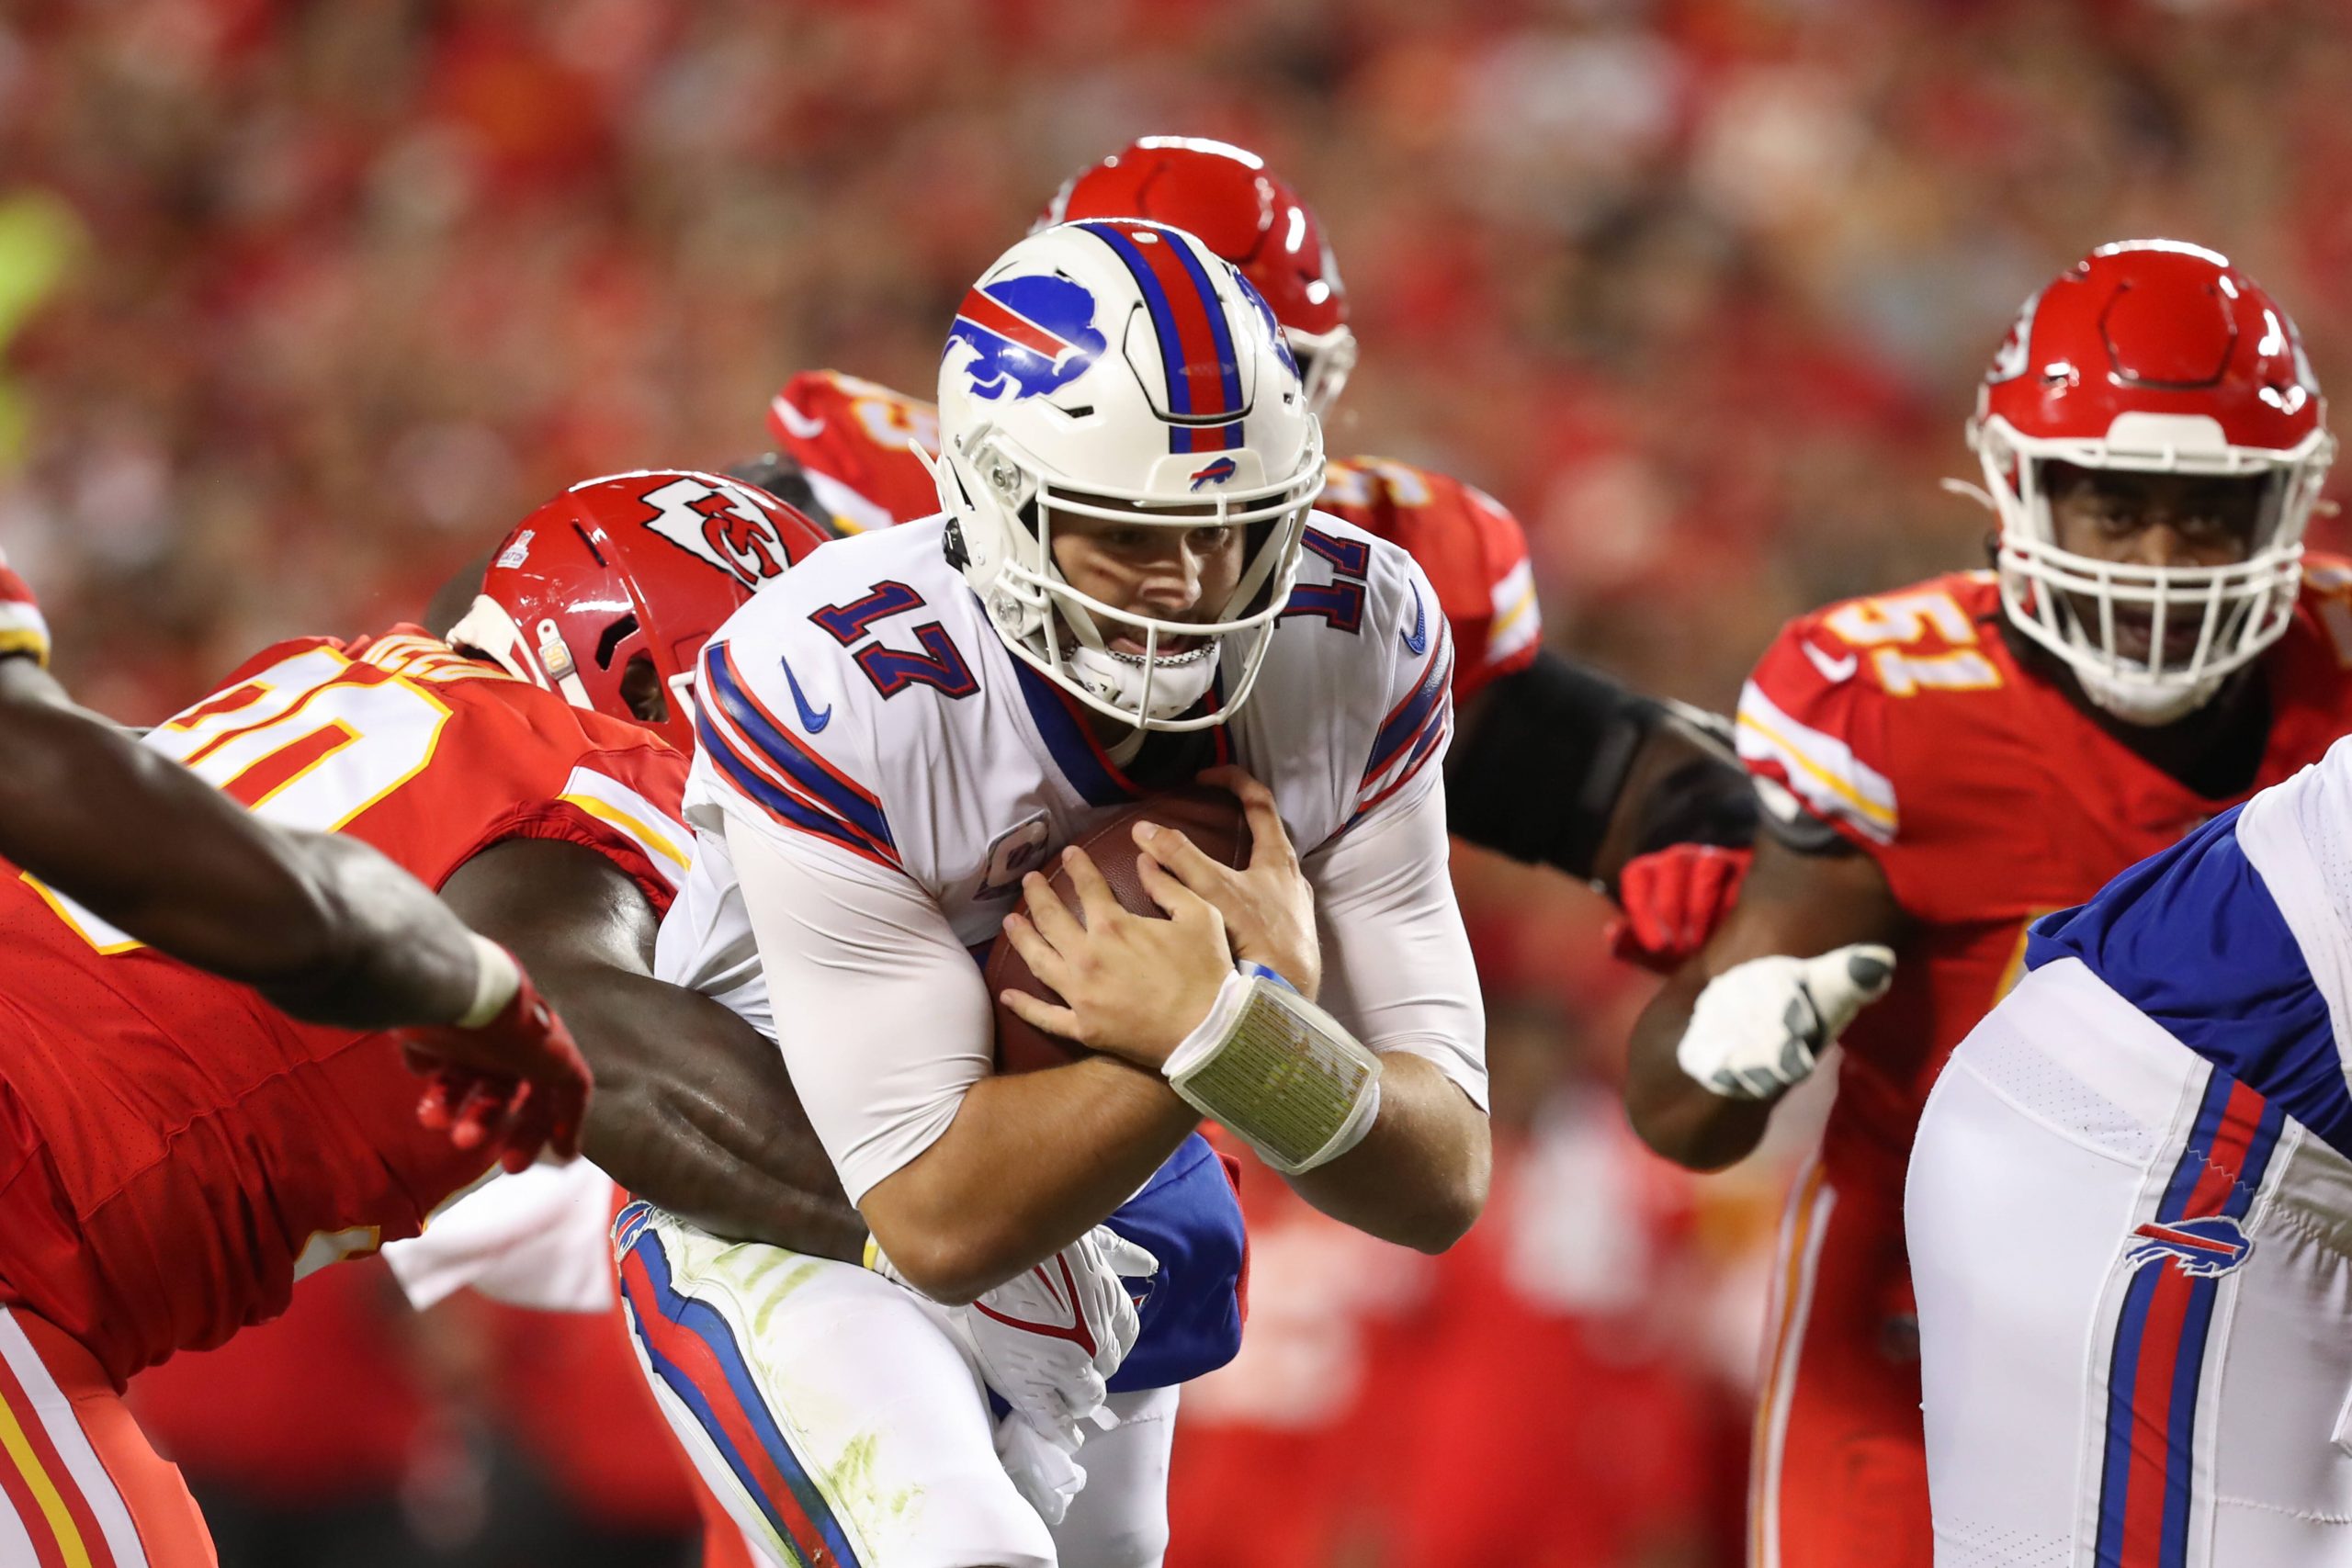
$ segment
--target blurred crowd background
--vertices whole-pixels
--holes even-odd
[[[1982,560],[1987,516],[1936,480],[1975,472],[1960,434],[1979,371],[2025,295],[2096,243],[2161,232],[2225,249],[2297,313],[2323,382],[2352,397],[2352,26],[2338,0],[20,0],[0,10],[0,543],[43,592],[69,682],[118,717],[152,722],[278,636],[381,629],[561,484],[628,467],[726,463],[760,448],[766,397],[793,370],[830,366],[927,395],[953,301],[1069,173],[1144,132],[1209,134],[1258,149],[1317,208],[1344,270],[1364,355],[1329,445],[1427,463],[1487,488],[1526,522],[1554,642],[1660,692],[1722,707],[1777,623],[1823,600]],[[1690,1566],[1736,1562],[1747,1393],[1785,1143],[1732,1175],[1697,1182],[1643,1157],[1614,1107],[1616,1060],[1646,982],[1601,958],[1600,903],[1578,888],[1464,854],[1460,873],[1490,988],[1500,1167],[1494,1207],[1463,1248],[1434,1264],[1337,1232],[1256,1183],[1253,1319],[1242,1363],[1189,1393],[1174,1484],[1176,1564]],[[650,1449],[569,1371],[567,1330],[461,1300],[415,1319],[370,1265],[307,1282],[285,1325],[141,1380],[149,1417],[213,1508],[227,1564],[671,1562],[686,1524]]]

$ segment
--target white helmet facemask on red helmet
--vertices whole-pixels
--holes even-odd
[[[1324,479],[1320,430],[1270,310],[1235,270],[1182,231],[1133,220],[1091,220],[1044,230],[1016,243],[966,295],[940,368],[938,490],[965,575],[1012,653],[1096,711],[1145,729],[1193,730],[1223,723],[1250,695],[1296,575],[1304,522]],[[1053,555],[1056,521],[1071,517],[1181,531],[1231,525],[1245,529],[1245,556],[1235,589],[1198,620],[1170,618],[1099,601],[1066,581]],[[1197,712],[1223,676],[1222,701]]]
[[[2071,667],[2089,700],[2129,723],[2160,726],[2190,714],[2287,632],[2299,597],[2305,530],[2334,455],[2335,442],[2319,423],[2324,412],[2291,325],[2219,255],[2171,241],[2108,245],[2028,303],[1988,373],[1968,431],[2001,525],[1996,558],[2004,608],[2013,626]],[[2245,558],[2211,567],[2112,560],[2059,545],[2049,466],[2055,461],[2084,469],[2235,479],[2261,489]],[[2177,380],[2132,374],[2133,364],[2193,370]],[[2114,301],[2136,290],[2147,313],[2129,320]]]
[[[2287,454],[2230,447],[2214,422],[2191,416],[2125,414],[2101,441],[2046,441],[2024,437],[1996,417],[1976,427],[1974,440],[2002,525],[1996,557],[2004,604],[2015,626],[2072,667],[2087,695],[2101,707],[2130,722],[2157,726],[2176,720],[2209,702],[2227,677],[2256,659],[2283,635],[2291,620],[2300,587],[2305,530],[2332,456],[2333,442],[2322,432]],[[2053,459],[2083,468],[2236,478],[2263,486],[2246,558],[2211,567],[2124,564],[2064,549],[2057,542],[2046,465]],[[2177,652],[2192,627],[2194,645]]]
[[[1303,373],[1308,406],[1319,418],[1327,414],[1339,399],[1357,363],[1358,346],[1352,331],[1344,323],[1318,334],[1294,328],[1283,328],[1283,336]]]

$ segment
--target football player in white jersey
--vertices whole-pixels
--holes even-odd
[[[1928,1483],[1938,1562],[2296,1567],[2352,1562],[2352,741],[2338,741],[2323,759],[2119,876],[2087,904],[2047,917],[2030,930],[2018,984],[1958,1046],[1926,1104],[1908,1168],[1905,1215],[1919,1321]]]
[[[1374,1235],[1432,1251],[1452,1244],[1483,1205],[1488,1163],[1482,1018],[1471,955],[1448,880],[1441,760],[1449,730],[1450,631],[1419,570],[1396,547],[1309,511],[1323,477],[1319,431],[1269,309],[1236,271],[1181,231],[1107,220],[1056,227],[1016,244],[965,296],[941,367],[943,517],[827,545],[721,627],[702,654],[698,751],[686,799],[698,840],[686,888],[660,938],[660,972],[718,996],[774,1034],[847,1190],[910,1290],[875,1272],[764,1247],[722,1246],[659,1211],[625,1213],[615,1241],[654,1390],[709,1480],[772,1554],[870,1564],[1130,1564],[1159,1560],[1173,1385],[1229,1356],[1238,1332],[1238,1209],[1194,1127],[1204,1113],[1247,1139],[1312,1202]],[[1088,1482],[1055,1529],[1018,1492],[994,1452],[988,1395],[927,1298],[964,1299],[1049,1257],[1105,1218],[1158,1257],[1136,1348],[1111,1385],[1118,1427],[1087,1440]],[[1138,831],[1147,886],[1171,919],[1127,915],[1071,843],[1136,797],[1224,765],[1255,836],[1246,870],[1218,868],[1172,833]],[[972,954],[1006,931],[1065,1005],[1009,998],[1029,1021],[1091,1049],[1071,1064],[1012,1077],[992,1074],[993,1006]],[[1059,851],[1083,902],[1082,925],[1038,875]]]

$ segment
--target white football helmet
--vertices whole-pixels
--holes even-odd
[[[1323,482],[1322,434],[1270,308],[1238,273],[1187,232],[1132,219],[1066,223],[1023,238],[985,272],[960,305],[942,362],[939,389],[940,457],[933,468],[956,558],[1011,652],[1095,710],[1145,729],[1193,730],[1222,723],[1247,700],[1295,578],[1304,521]],[[1233,595],[1201,622],[1166,620],[1101,603],[1065,581],[1051,550],[1057,514],[1183,529],[1230,525],[1247,527],[1246,561]],[[1113,650],[1107,641],[1127,634],[1144,644],[1141,656]],[[1211,712],[1195,712],[1223,671],[1226,690]],[[1184,653],[1159,655],[1163,638],[1193,643]]]

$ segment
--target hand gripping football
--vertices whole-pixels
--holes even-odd
[[[1250,832],[1238,797],[1221,788],[1192,787],[1152,797],[1119,813],[1077,842],[1094,862],[1123,907],[1133,912],[1159,917],[1162,914],[1144,887],[1136,865],[1142,852],[1132,838],[1132,826],[1141,819],[1181,829],[1209,857],[1238,869],[1250,853]],[[1019,1074],[1074,1061],[1084,1049],[1035,1028],[998,1003],[995,1008],[997,1067],[1000,1072]],[[1005,989],[1017,989],[1057,1002],[1061,998],[1037,980],[1013,944],[1000,933],[991,945],[985,966],[985,981],[992,999]],[[1052,890],[1075,909],[1077,900],[1067,874],[1057,866],[1050,879]]]

